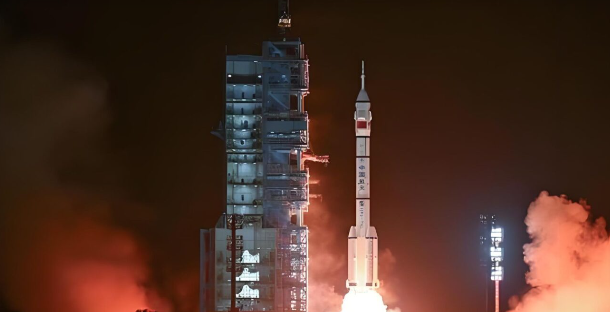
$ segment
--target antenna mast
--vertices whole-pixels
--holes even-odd
[[[278,4],[278,14],[279,18],[278,25],[278,32],[282,35],[284,35],[290,30],[291,26],[291,17],[289,11],[289,0],[279,0]]]

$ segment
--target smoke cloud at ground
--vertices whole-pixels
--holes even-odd
[[[63,51],[55,44],[37,41],[24,41],[17,43],[0,42],[0,165],[0,247],[3,251],[0,264],[0,309],[26,312],[41,311],[61,312],[104,311],[130,311],[149,306],[171,311],[150,285],[147,254],[135,236],[117,225],[113,211],[126,208],[120,202],[113,199],[117,190],[107,186],[117,184],[115,167],[112,160],[102,156],[108,154],[104,137],[109,119],[106,109],[106,83],[95,72]]]
[[[610,248],[605,218],[592,219],[590,208],[585,202],[575,203],[565,197],[551,196],[544,191],[529,207],[526,223],[532,242],[524,246],[524,258],[530,269],[526,277],[527,283],[533,288],[521,298],[511,298],[512,311],[527,312],[538,312],[542,311],[555,312],[597,312],[610,310],[610,299],[607,295],[610,290]]]
[[[24,198],[11,202],[11,211],[2,217],[11,217],[3,225],[3,230],[12,236],[3,236],[0,242],[4,250],[10,250],[2,260],[2,289],[10,307],[19,311],[100,311],[131,311],[148,306],[164,306],[156,294],[145,286],[149,273],[146,266],[146,254],[138,246],[131,234],[110,224],[107,204],[96,199],[89,195],[71,194],[63,190],[47,189],[43,192],[28,193]]]

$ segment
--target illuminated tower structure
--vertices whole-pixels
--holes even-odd
[[[495,215],[488,216],[482,213],[479,218],[480,236],[480,249],[482,253],[480,259],[480,266],[484,269],[485,275],[485,312],[490,312],[489,305],[489,281],[494,281],[494,312],[500,312],[500,283],[504,277],[504,269],[503,265],[504,251],[502,245],[504,237],[504,232],[503,228],[499,226]]]
[[[242,55],[227,55],[226,60],[225,115],[224,126],[216,134],[225,140],[226,154],[226,208],[215,228],[201,231],[201,270],[200,311],[229,311],[233,309],[243,311],[308,311],[308,230],[302,219],[309,206],[309,173],[305,160],[327,161],[327,159],[313,156],[309,148],[309,121],[304,102],[309,89],[308,61],[300,39],[263,42],[262,56]]]
[[[500,312],[500,283],[503,279],[504,275],[504,269],[502,264],[504,253],[502,245],[504,234],[503,228],[497,224],[495,215],[491,217],[491,226],[490,239],[491,245],[490,249],[491,271],[490,277],[492,281],[494,281],[495,290],[494,295],[495,308],[495,312]]]

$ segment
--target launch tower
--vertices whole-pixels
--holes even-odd
[[[202,255],[202,294],[201,311],[228,311],[232,309],[243,311],[307,311],[308,230],[303,221],[303,214],[307,211],[309,202],[309,172],[304,162],[309,154],[308,116],[303,102],[308,92],[308,63],[301,40],[264,41],[262,56],[229,55],[226,59],[226,92],[224,129],[223,136],[226,144],[226,208],[215,228],[201,231]]]
[[[218,131],[213,132],[225,141],[226,161],[226,207],[215,228],[201,231],[200,298],[200,311],[308,311],[308,230],[302,219],[309,206],[309,169],[304,165],[306,161],[328,162],[328,156],[316,156],[311,152],[309,142],[309,121],[305,106],[305,97],[309,92],[308,60],[301,40],[284,38],[280,40],[263,42],[261,55],[230,55],[226,56],[225,91],[225,118]],[[283,35],[291,28],[288,0],[279,0],[278,32]]]

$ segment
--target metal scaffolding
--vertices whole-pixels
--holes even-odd
[[[206,232],[208,239],[202,246],[202,267],[206,267],[207,277],[202,277],[202,311],[308,311],[308,230],[303,217],[309,206],[309,171],[304,162],[321,159],[328,162],[327,156],[312,157],[309,141],[309,119],[304,107],[304,99],[308,92],[308,61],[304,52],[304,45],[298,40],[283,40],[275,42],[264,42],[262,56],[227,56],[226,72],[225,115],[224,124],[215,133],[225,140],[227,157],[226,188],[226,210],[215,228]]]

